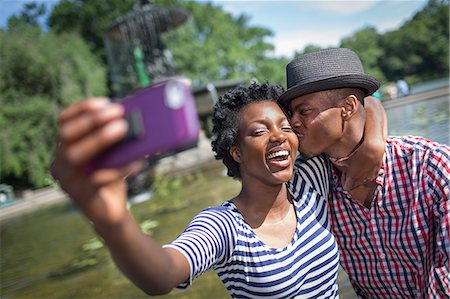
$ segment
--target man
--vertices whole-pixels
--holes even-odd
[[[450,147],[432,142],[420,137],[388,137],[383,156],[379,157],[381,165],[378,174],[355,188],[349,185],[347,174],[366,167],[364,161],[357,164],[353,158],[363,142],[365,122],[364,96],[371,94],[379,88],[378,81],[364,73],[362,65],[357,55],[350,50],[340,48],[323,50],[306,54],[287,64],[287,89],[280,99],[281,104],[287,106],[291,114],[291,122],[299,138],[299,150],[304,156],[311,157],[324,152],[332,162],[330,182],[329,206],[331,226],[340,247],[341,263],[347,273],[358,296],[362,298],[450,298]]]

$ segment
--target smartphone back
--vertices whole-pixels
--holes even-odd
[[[130,136],[103,153],[92,165],[91,170],[102,168],[113,168],[123,166],[135,160],[176,152],[196,145],[200,128],[196,106],[189,79],[182,77],[172,77],[162,81],[158,82],[148,87],[138,90],[133,94],[123,99],[121,103],[125,109],[125,113],[130,129]]]

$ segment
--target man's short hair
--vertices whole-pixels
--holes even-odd
[[[360,102],[364,107],[364,104],[365,90],[357,88],[340,88],[338,89],[326,90],[327,97],[331,100],[339,101],[349,96],[350,95],[355,95]]]

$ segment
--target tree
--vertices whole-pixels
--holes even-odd
[[[222,7],[209,3],[201,3],[192,1],[160,0],[153,4],[158,7],[175,7],[185,9],[191,16],[190,22],[163,36],[166,46],[171,50],[178,73],[191,78],[194,83],[204,83],[217,80],[234,79],[247,79],[256,78],[260,80],[266,79],[281,83],[279,79],[284,77],[284,64],[279,64],[279,71],[271,67],[277,59],[270,59],[266,61],[268,54],[274,49],[273,45],[264,40],[273,35],[269,29],[249,25],[249,17],[245,15],[234,17],[230,14],[223,11]],[[129,0],[125,1],[119,0],[108,1],[96,0],[63,0],[54,7],[50,15],[49,26],[57,32],[78,32],[88,43],[95,52],[103,57],[105,52],[103,38],[109,25],[113,23],[118,17],[125,16],[132,11],[134,1]],[[261,69],[265,70],[266,77],[261,77]],[[266,70],[270,69],[276,73],[270,73]]]
[[[46,12],[46,8],[45,4],[41,3],[42,4],[35,3],[26,3],[23,8],[19,15],[20,16],[11,16],[8,20],[8,28],[12,28],[20,25],[24,25],[39,27],[40,25],[39,20],[45,16]]]
[[[304,47],[303,51],[300,52],[296,51],[294,55],[294,57],[300,56],[300,55],[313,52],[316,51],[321,50],[321,47],[317,45],[311,44],[309,44]]]
[[[29,187],[41,187],[47,185],[51,182],[48,171],[53,150],[56,143],[56,117],[59,107],[68,105],[76,100],[89,96],[106,94],[106,79],[104,66],[91,54],[87,45],[81,38],[73,34],[56,35],[51,32],[42,32],[39,28],[23,24],[15,26],[8,31],[0,31],[0,70],[0,104],[2,108],[0,112],[0,171],[0,178],[2,182],[10,183],[16,186]]]
[[[364,67],[365,72],[375,77],[381,82],[385,82],[386,80],[384,74],[379,65],[379,61],[383,59],[384,51],[380,44],[380,36],[374,27],[366,27],[355,32],[352,36],[342,39],[340,46],[351,49],[356,52],[359,56],[361,60]]]
[[[381,45],[385,51],[385,55],[384,59],[380,60],[380,65],[388,80],[396,80],[402,78],[407,78],[410,84],[411,83],[445,77],[448,77],[449,71],[449,0],[429,0],[426,6],[397,30],[386,33],[381,40]]]
[[[62,0],[54,6],[48,21],[49,27],[57,33],[71,32],[78,33],[88,44],[92,51],[106,62],[106,55],[104,45],[104,36],[109,25],[119,17],[124,15],[132,9],[135,1],[131,0]]]
[[[178,4],[192,15],[191,22],[173,33],[166,38],[168,46],[171,50],[175,59],[176,65],[181,74],[184,74],[198,82],[206,83],[212,80],[235,79],[247,79],[256,78],[261,81],[266,79],[276,82],[284,72],[284,64],[279,64],[279,70],[272,75],[265,70],[262,77],[260,70],[274,69],[270,66],[278,59],[268,59],[268,54],[274,49],[273,45],[264,40],[274,34],[266,28],[249,25],[249,17],[245,14],[235,17],[228,13],[224,12],[222,8],[209,3],[187,2],[182,2]]]

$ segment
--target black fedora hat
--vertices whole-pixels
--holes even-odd
[[[364,73],[362,64],[357,54],[349,49],[343,48],[331,48],[305,54],[293,60],[286,66],[287,84],[287,89],[280,97],[279,102],[286,106],[290,100],[306,94],[326,90],[349,87],[354,88],[360,88],[366,91],[366,96],[371,94],[379,88],[380,84],[376,79]]]

